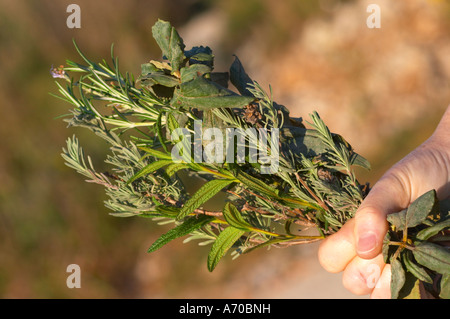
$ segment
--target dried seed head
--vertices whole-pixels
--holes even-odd
[[[258,123],[262,118],[262,114],[258,111],[258,106],[255,104],[252,103],[244,107],[244,113],[243,117],[246,122],[251,124],[254,125]]]
[[[333,183],[335,179],[335,177],[330,171],[325,169],[321,167],[319,168],[318,169],[318,176],[320,179],[325,181],[329,183]]]

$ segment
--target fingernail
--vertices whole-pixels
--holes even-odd
[[[366,253],[370,252],[376,248],[376,234],[373,232],[365,232],[359,236],[357,245],[357,249],[359,253]]]

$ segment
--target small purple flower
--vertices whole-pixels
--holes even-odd
[[[53,64],[50,69],[50,74],[51,74],[53,78],[65,78],[66,75],[64,70],[64,66],[61,65],[60,67],[56,68],[53,67]]]

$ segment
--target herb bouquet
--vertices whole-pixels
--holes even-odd
[[[109,198],[105,203],[115,217],[137,216],[151,218],[161,223],[173,222],[173,227],[152,244],[148,252],[155,251],[171,240],[187,236],[184,242],[198,240],[201,245],[212,244],[207,260],[207,268],[212,272],[223,256],[230,250],[235,257],[262,247],[285,247],[319,241],[339,230],[354,214],[369,191],[369,185],[359,183],[352,168],[356,165],[369,169],[369,162],[354,151],[342,136],[331,133],[317,113],[311,114],[308,121],[291,117],[287,108],[273,101],[272,96],[248,76],[237,56],[227,72],[214,72],[214,57],[209,47],[197,47],[187,50],[176,30],[167,22],[159,20],[152,28],[153,36],[162,51],[163,59],[142,64],[140,76],[136,79],[132,75],[119,73],[118,60],[111,51],[112,64],[92,62],[75,46],[85,64],[67,61],[67,67],[51,68],[52,77],[66,79],[66,87],[57,82],[61,98],[74,106],[67,121],[70,126],[85,127],[107,142],[111,151],[104,160],[110,167],[109,171],[99,172],[94,169],[90,157],[86,157],[76,137],[69,138],[62,155],[67,165],[86,177],[88,182],[103,185]],[[388,216],[391,227],[385,239],[384,254],[387,262],[392,264],[392,298],[399,298],[420,293],[419,286],[424,287],[436,297],[449,298],[450,252],[438,242],[446,238],[450,223],[449,210],[440,209],[434,190],[422,196],[406,210]],[[219,210],[207,209],[208,202],[220,193],[225,197],[223,208]],[[189,182],[197,178],[203,185],[194,192],[190,192]]]

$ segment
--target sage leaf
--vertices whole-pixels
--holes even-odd
[[[170,160],[160,160],[151,163],[147,165],[142,169],[139,171],[127,181],[127,185],[131,183],[139,178],[151,173],[173,162]]]
[[[233,245],[245,232],[244,230],[238,229],[230,226],[224,229],[219,235],[212,246],[207,259],[207,266],[209,271],[212,272],[215,268],[220,260]]]
[[[424,268],[420,267],[413,259],[413,255],[412,255],[411,251],[406,251],[402,256],[403,262],[405,265],[407,270],[412,274],[418,279],[425,282],[429,283],[433,282],[432,278],[431,278]]]
[[[369,161],[367,159],[360,155],[356,153],[352,153],[350,160],[351,165],[353,165],[361,167],[367,170],[371,170],[371,166]]]
[[[151,73],[161,71],[152,63],[151,62],[147,63],[141,64],[141,75],[143,76],[148,74]]]
[[[439,296],[444,299],[450,299],[450,274],[446,274],[442,276],[440,283],[440,292]]]
[[[157,239],[151,246],[148,250],[149,253],[155,251],[163,246],[169,242],[180,237],[182,237],[207,224],[213,219],[213,217],[204,215],[195,216],[189,217],[181,224],[170,230]]]
[[[189,63],[190,65],[197,64],[202,64],[212,69],[213,68],[214,58],[212,51],[209,47],[201,46],[196,46],[189,50],[184,52],[185,56],[189,59]]]
[[[184,60],[184,50],[185,46],[181,38],[175,29],[168,21],[158,20],[152,28],[152,32],[153,36],[160,48],[164,56],[171,62],[172,72],[178,71]]]
[[[405,223],[406,227],[411,228],[416,226],[422,223],[427,217],[431,212],[435,211],[436,207],[437,200],[436,191],[432,190],[417,198],[414,202],[410,204],[407,210],[405,218]]]
[[[421,291],[421,282],[415,276],[408,272],[406,272],[405,275],[405,282],[397,297],[397,299],[421,299],[422,296]]]
[[[212,69],[208,66],[203,64],[194,64],[187,67],[185,67],[181,68],[180,72],[181,76],[181,82],[187,82],[193,80],[198,77],[211,72]]]
[[[150,86],[157,85],[161,85],[167,87],[175,87],[175,86],[180,84],[180,83],[179,79],[178,79],[173,76],[164,74],[165,73],[160,72],[156,72],[154,73],[150,73],[140,77],[140,80],[142,84]]]
[[[401,211],[396,213],[388,214],[387,217],[387,221],[392,225],[398,230],[402,230],[405,228],[406,220],[406,214],[407,210],[405,209]]]
[[[416,239],[424,241],[438,234],[439,232],[450,228],[450,219],[448,219],[436,223],[435,225],[428,227],[422,230],[417,233]]]
[[[188,200],[186,202],[180,211],[177,217],[177,221],[183,218],[192,212],[210,199],[224,188],[234,182],[233,180],[219,179],[211,180],[206,183]]]
[[[385,263],[387,263],[390,258],[391,254],[390,253],[390,247],[392,247],[388,244],[390,244],[391,237],[389,232],[387,232],[383,240],[382,249],[383,258]]]
[[[302,154],[306,157],[311,158],[327,152],[327,146],[317,135],[314,130],[308,129],[301,127],[290,126],[288,127],[283,127],[280,131],[280,141],[282,144],[283,149],[290,151],[295,155]]]
[[[223,210],[223,215],[228,224],[233,227],[239,229],[246,231],[249,231],[252,227],[249,223],[244,220],[241,214],[237,208],[232,204],[229,202],[227,202]]]
[[[206,79],[202,76],[200,76],[191,81],[183,83],[175,89],[171,103],[171,105],[178,108],[183,106],[184,107],[196,108],[201,110],[205,110],[215,108],[241,108],[254,101],[254,97],[241,96],[227,89],[222,87],[215,83]]]
[[[426,267],[441,274],[450,274],[450,252],[445,248],[441,246],[432,243],[426,242],[418,243],[412,251],[417,262]]]
[[[391,281],[390,285],[391,293],[391,298],[393,299],[397,299],[399,295],[400,289],[404,286],[406,278],[405,277],[405,273],[401,263],[398,259],[392,259],[390,263],[391,265]]]
[[[235,56],[235,59],[230,68],[230,80],[233,85],[234,85],[241,95],[249,96],[253,96],[253,94],[248,90],[248,86],[254,83],[253,82],[252,80],[245,71],[243,66],[237,56]]]

